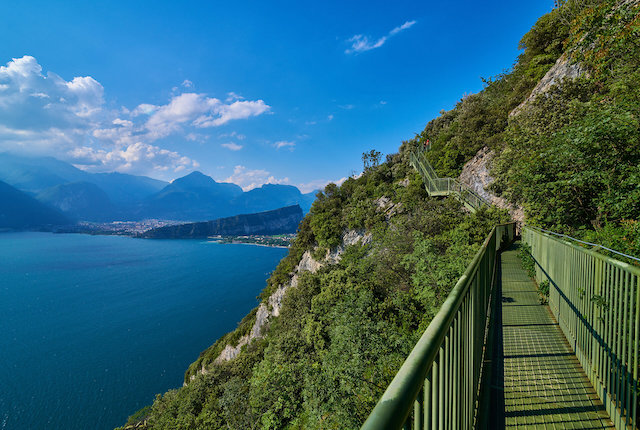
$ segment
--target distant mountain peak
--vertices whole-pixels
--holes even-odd
[[[178,185],[194,187],[208,187],[217,183],[214,179],[198,171],[194,171],[185,176],[176,179],[171,183],[174,185]]]

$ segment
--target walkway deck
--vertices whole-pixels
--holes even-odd
[[[497,307],[494,322],[494,346],[491,376],[489,429],[516,428],[555,429],[609,429],[613,427],[600,401],[547,306],[540,304],[535,285],[522,268],[516,245],[501,254],[498,293],[503,305]]]

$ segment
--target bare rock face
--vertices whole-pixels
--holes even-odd
[[[521,112],[527,104],[537,96],[546,92],[554,85],[559,85],[563,79],[575,79],[588,72],[578,63],[572,63],[570,58],[565,53],[560,56],[557,61],[533,89],[529,97],[509,113],[510,117],[514,116]]]
[[[315,273],[326,264],[334,264],[340,261],[341,256],[347,246],[359,244],[364,245],[370,243],[372,239],[372,235],[362,230],[348,230],[343,233],[342,244],[332,251],[328,251],[326,257],[320,261],[315,260],[312,255],[311,251],[306,251],[295,269],[291,280],[287,283],[279,286],[273,294],[267,299],[266,304],[264,302],[259,305],[256,315],[256,319],[249,333],[241,338],[235,346],[227,345],[216,359],[215,364],[234,359],[240,352],[242,348],[254,339],[263,337],[263,331],[271,318],[279,316],[282,305],[282,301],[288,289],[297,287],[300,274],[307,272]],[[208,372],[204,366],[199,373],[205,374]],[[190,378],[195,378],[195,375]]]
[[[340,260],[347,246],[359,244],[362,246],[369,244],[372,240],[372,233],[367,233],[363,230],[348,230],[343,234],[342,243],[333,250],[327,253],[325,260],[328,264],[337,264]]]
[[[524,212],[523,208],[514,206],[507,202],[504,198],[496,196],[489,190],[489,186],[494,182],[494,178],[490,174],[490,170],[491,162],[495,154],[486,147],[482,147],[474,157],[463,166],[462,172],[459,177],[459,181],[472,189],[482,197],[497,207],[507,209],[511,214],[513,220],[521,224],[524,220]]]

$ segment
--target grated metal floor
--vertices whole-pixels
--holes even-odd
[[[547,306],[540,304],[535,285],[522,268],[516,245],[501,254],[499,294],[501,289],[502,306],[496,312],[494,361],[492,361],[489,428],[540,429],[609,429],[613,427],[604,408]]]

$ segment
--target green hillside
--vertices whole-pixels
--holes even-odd
[[[222,337],[195,361],[185,375],[186,386],[158,396],[152,406],[132,416],[128,424],[151,429],[350,429],[359,428],[493,225],[508,220],[508,212],[495,208],[470,214],[454,199],[430,199],[425,192],[420,177],[409,165],[408,151],[428,140],[433,144],[428,157],[441,176],[455,176],[485,145],[494,153],[492,192],[524,207],[527,222],[587,238],[640,255],[640,120],[640,6],[637,1],[566,2],[541,18],[521,40],[522,53],[509,72],[487,80],[484,91],[461,99],[454,109],[429,122],[425,130],[381,163],[375,150],[363,156],[365,170],[361,177],[348,179],[342,186],[328,185],[300,225],[296,242],[271,276],[262,295],[263,303],[240,323],[237,330]],[[530,93],[554,66],[556,79],[532,98]]]

